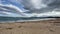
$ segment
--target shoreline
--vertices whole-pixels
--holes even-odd
[[[48,21],[53,20],[53,21],[59,18],[47,18],[45,19],[41,19],[29,20],[22,20],[12,21],[8,21],[0,22],[1,23],[17,23],[28,22],[36,22],[43,21],[41,22],[46,21]]]

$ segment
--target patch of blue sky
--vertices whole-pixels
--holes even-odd
[[[25,10],[23,8],[24,6],[19,2],[15,0],[0,0],[0,2],[4,5],[9,5],[10,4],[19,8],[22,10]]]
[[[9,5],[7,6],[12,5],[17,7],[21,10],[23,11],[26,10],[22,7],[24,7],[21,3],[16,0],[0,0],[0,4],[5,5]],[[5,11],[2,11],[6,13],[6,15],[2,14],[4,13],[0,14],[0,16],[11,16],[11,15],[15,17],[19,17],[21,14],[12,13],[8,15]],[[2,12],[1,10],[0,12]],[[8,11],[8,13],[9,13],[9,12]]]

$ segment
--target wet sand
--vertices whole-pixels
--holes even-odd
[[[60,19],[56,19],[54,20],[50,20],[38,21],[34,21],[30,22],[32,21],[28,22],[24,22],[20,23],[21,22],[13,23],[6,23],[0,24],[0,34],[60,34]]]

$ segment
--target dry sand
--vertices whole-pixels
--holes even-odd
[[[59,24],[60,20],[60,19],[58,19],[54,20],[42,21],[31,22],[27,22],[17,23],[10,23],[0,24],[0,34],[60,34],[60,22]]]

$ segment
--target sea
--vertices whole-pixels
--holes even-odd
[[[28,18],[18,17],[0,17],[0,22],[4,22],[13,21],[19,21],[20,22],[25,20],[29,21],[27,20],[37,20],[44,19],[42,20],[48,19],[59,18],[60,18],[60,17],[32,17]]]

